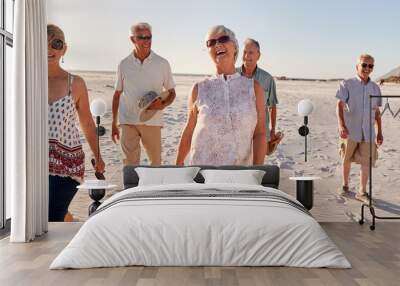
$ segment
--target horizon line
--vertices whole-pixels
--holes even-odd
[[[273,75],[274,79],[281,80],[295,80],[302,81],[300,80],[307,81],[340,81],[345,79],[343,78],[306,78],[296,77],[278,76],[274,76]],[[70,71],[72,72],[85,73],[102,73],[115,74],[116,72],[117,71],[107,70],[84,70],[74,69]],[[212,74],[192,73],[172,73],[173,75],[180,76],[199,76],[197,77],[206,76],[212,76]]]

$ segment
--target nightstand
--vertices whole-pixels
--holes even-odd
[[[110,190],[118,186],[116,185],[107,185],[101,186],[89,185],[85,185],[85,183],[84,183],[76,187],[79,189],[87,189],[89,194],[89,196],[93,201],[93,203],[89,206],[88,211],[89,216],[94,212],[98,209],[97,208],[101,205],[100,199],[101,200],[105,195],[106,190]]]
[[[305,176],[303,177],[291,177],[288,179],[297,181],[296,182],[296,198],[306,209],[311,210],[313,206],[313,184],[314,180],[320,179],[320,177]]]

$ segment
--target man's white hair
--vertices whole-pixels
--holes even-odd
[[[149,30],[151,34],[152,33],[152,29],[151,25],[145,22],[140,22],[131,26],[130,31],[130,35],[133,36],[134,36],[136,31],[139,30]]]
[[[251,44],[255,45],[258,51],[259,53],[260,51],[260,45],[258,41],[254,39],[250,38],[248,38],[244,41],[244,45]]]
[[[362,54],[357,58],[357,62],[360,63],[361,63],[363,59],[372,60],[374,63],[375,61],[374,57],[369,54],[365,53],[363,54]]]
[[[222,25],[218,25],[210,28],[206,36],[206,41],[207,41],[210,35],[218,33],[224,33],[229,36],[231,41],[233,42],[235,46],[235,50],[236,50],[234,55],[235,63],[236,61],[238,56],[239,50],[239,45],[234,32],[228,28]]]

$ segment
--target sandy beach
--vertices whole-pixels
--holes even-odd
[[[314,207],[311,212],[318,221],[351,221],[357,219],[360,215],[360,202],[353,199],[358,187],[358,178],[359,166],[354,165],[352,169],[350,186],[352,194],[346,198],[336,195],[336,189],[341,185],[340,164],[338,153],[338,144],[337,121],[335,111],[336,102],[335,95],[340,81],[287,81],[277,80],[278,101],[279,99],[277,129],[285,133],[285,137],[275,153],[265,160],[265,164],[273,164],[281,167],[281,178],[280,189],[290,195],[295,195],[295,182],[288,179],[294,175],[310,175],[322,178],[315,182]],[[376,167],[373,171],[373,191],[377,209],[380,215],[400,215],[400,195],[399,191],[400,179],[400,143],[396,140],[400,139],[400,113],[395,119],[388,111],[382,116],[384,143],[379,149],[379,159]],[[123,189],[122,178],[122,164],[120,147],[111,141],[111,104],[114,88],[114,73],[96,72],[74,72],[84,78],[88,87],[90,100],[100,97],[107,102],[107,112],[101,123],[106,129],[106,135],[100,138],[101,153],[106,164],[106,177],[109,182],[118,185],[117,189],[107,193],[107,197]],[[193,84],[204,77],[178,75],[174,77],[176,84],[177,97],[174,103],[164,110],[164,127],[162,131],[162,158],[163,164],[174,164],[181,132],[186,121],[187,98]],[[308,162],[304,163],[304,138],[299,135],[297,130],[303,124],[303,119],[297,113],[297,103],[302,99],[308,98],[313,102],[315,109],[309,119],[310,134],[308,138]],[[81,190],[76,195],[69,209],[77,219],[82,221],[87,219],[87,207],[92,203],[85,190]],[[86,178],[94,178],[94,172],[89,160],[91,153],[87,144],[81,135],[86,155]],[[400,95],[400,84],[387,84],[382,87],[382,95]],[[400,107],[400,100],[391,100],[390,105],[395,114]],[[142,164],[148,164],[145,152],[142,150]]]

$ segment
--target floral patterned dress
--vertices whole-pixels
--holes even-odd
[[[55,101],[48,105],[49,151],[49,175],[52,175],[64,177],[70,177],[79,182],[83,180],[84,174],[84,154],[80,140],[79,131],[77,125],[77,116],[73,98],[71,94],[71,88],[73,79],[73,75],[69,75],[69,90],[67,95]]]

